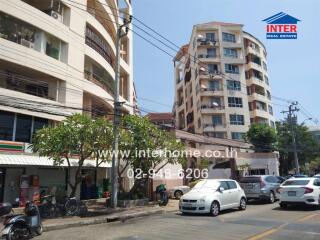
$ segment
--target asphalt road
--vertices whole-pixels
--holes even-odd
[[[287,210],[283,210],[278,207],[278,203],[272,204],[267,204],[255,203],[249,205],[246,211],[232,210],[224,211],[217,217],[213,217],[205,215],[182,215],[178,212],[140,218],[129,220],[125,222],[119,222],[87,226],[47,232],[35,239],[54,240],[104,240],[108,239],[123,240],[169,239],[197,239],[195,240],[224,239],[234,240],[243,239],[256,240],[263,239],[282,240],[286,239],[295,240],[320,240],[320,212],[319,208],[294,207]]]

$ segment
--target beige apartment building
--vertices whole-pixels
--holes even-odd
[[[19,175],[37,175],[40,179],[40,187],[44,189],[54,185],[66,187],[66,174],[72,174],[52,166],[52,161],[33,155],[28,147],[36,130],[47,125],[54,125],[68,116],[76,112],[85,113],[93,117],[105,117],[112,120],[114,92],[116,41],[117,24],[122,24],[125,17],[132,13],[131,0],[79,0],[75,1],[55,0],[0,0],[0,174],[0,201],[11,201],[20,191],[7,192],[2,189],[19,187]],[[136,102],[136,94],[134,89],[132,63],[133,59],[132,50],[132,31],[121,40],[120,101],[124,103],[122,107],[122,113],[132,114],[137,109]],[[94,173],[94,164],[86,161],[83,175],[98,176],[99,181],[106,177],[106,169],[110,166],[106,164],[99,169],[98,173]],[[119,15],[119,8],[124,14]]]
[[[267,51],[262,42],[252,35],[244,31],[242,24],[215,22],[194,25],[189,44],[182,46],[174,60],[175,100],[174,111],[176,128],[178,129],[211,137],[240,140],[247,131],[251,123],[265,123],[275,127],[271,98],[271,91],[268,78],[267,67]]]

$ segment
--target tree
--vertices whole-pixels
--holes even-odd
[[[74,197],[78,186],[81,182],[81,171],[85,160],[88,159],[98,153],[98,150],[109,148],[112,141],[110,134],[110,125],[105,119],[99,119],[95,120],[86,115],[76,114],[67,118],[54,128],[50,127],[44,128],[38,131],[35,136],[32,147],[34,151],[39,153],[39,155],[48,157],[54,161],[54,165],[61,166],[66,162],[67,164],[69,173],[74,164],[70,158],[77,158],[75,177],[72,182],[70,175],[68,173],[67,182],[71,189],[70,197]],[[96,155],[96,166],[100,166],[101,162],[108,160],[103,158],[101,159]]]
[[[249,129],[246,135],[246,139],[251,143],[255,146],[254,147],[255,151],[260,152],[271,152],[275,150],[276,149],[277,137],[275,129],[271,127],[266,124],[252,124]]]
[[[307,163],[309,163],[317,157],[319,156],[320,149],[320,145],[308,130],[308,128],[303,125],[295,125],[294,127],[299,163],[303,167]],[[282,174],[288,174],[288,171],[294,169],[294,160],[293,151],[291,126],[285,121],[280,121],[276,123],[277,127],[278,143],[278,147],[280,155],[280,169]]]
[[[130,191],[131,196],[140,197],[146,196],[147,184],[150,177],[158,172],[168,164],[183,163],[185,157],[172,154],[170,154],[178,151],[181,152],[184,148],[182,143],[178,142],[175,137],[169,133],[159,129],[146,118],[132,115],[127,115],[122,118],[122,123],[126,131],[122,131],[122,134],[119,148],[130,154],[125,159],[121,159],[125,162],[123,169],[130,166],[136,174],[140,170],[143,174],[142,178],[136,178],[133,187]]]
[[[320,157],[319,157],[315,158],[315,159],[311,161],[309,166],[310,170],[314,172],[316,174],[320,172]]]

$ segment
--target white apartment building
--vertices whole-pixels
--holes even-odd
[[[175,103],[174,108],[175,122],[177,129],[212,137],[240,140],[247,131],[251,123],[265,123],[275,127],[271,98],[271,91],[268,78],[267,67],[267,51],[262,42],[252,35],[244,31],[242,24],[215,22],[194,25],[189,44],[183,46],[174,59],[175,91]]]
[[[8,192],[3,190],[9,188],[13,189],[18,188],[19,183],[17,179],[22,175],[37,175],[40,179],[40,187],[46,188],[55,185],[65,185],[66,174],[72,174],[53,167],[50,161],[41,159],[29,153],[27,147],[32,141],[32,137],[36,130],[47,125],[53,125],[62,120],[67,116],[77,112],[89,114],[93,117],[101,117],[112,118],[113,108],[116,45],[115,47],[117,24],[123,23],[123,18],[127,18],[132,13],[131,0],[40,0],[0,0],[0,152],[0,201],[11,201],[17,195],[16,191]],[[123,104],[122,111],[128,114],[133,114],[136,106],[136,94],[134,89],[132,63],[132,32],[130,32],[121,40],[120,100]],[[88,162],[82,175],[97,175],[101,185],[102,179],[106,177],[106,164],[99,169],[98,174],[94,172],[93,164]],[[124,13],[120,14],[119,9]]]

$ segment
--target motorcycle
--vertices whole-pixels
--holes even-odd
[[[160,199],[159,206],[166,206],[168,204],[169,200],[169,198],[167,190],[164,184],[161,184],[156,187],[156,193],[159,193],[160,195]]]
[[[24,210],[25,214],[10,214],[12,211],[12,205],[9,203],[4,203],[0,205],[0,216],[5,216],[3,224],[4,228],[1,233],[2,239],[10,240],[21,239],[28,239],[34,235],[34,234],[38,235],[42,234],[43,229],[40,218],[40,213],[38,207],[31,202],[27,202]]]

